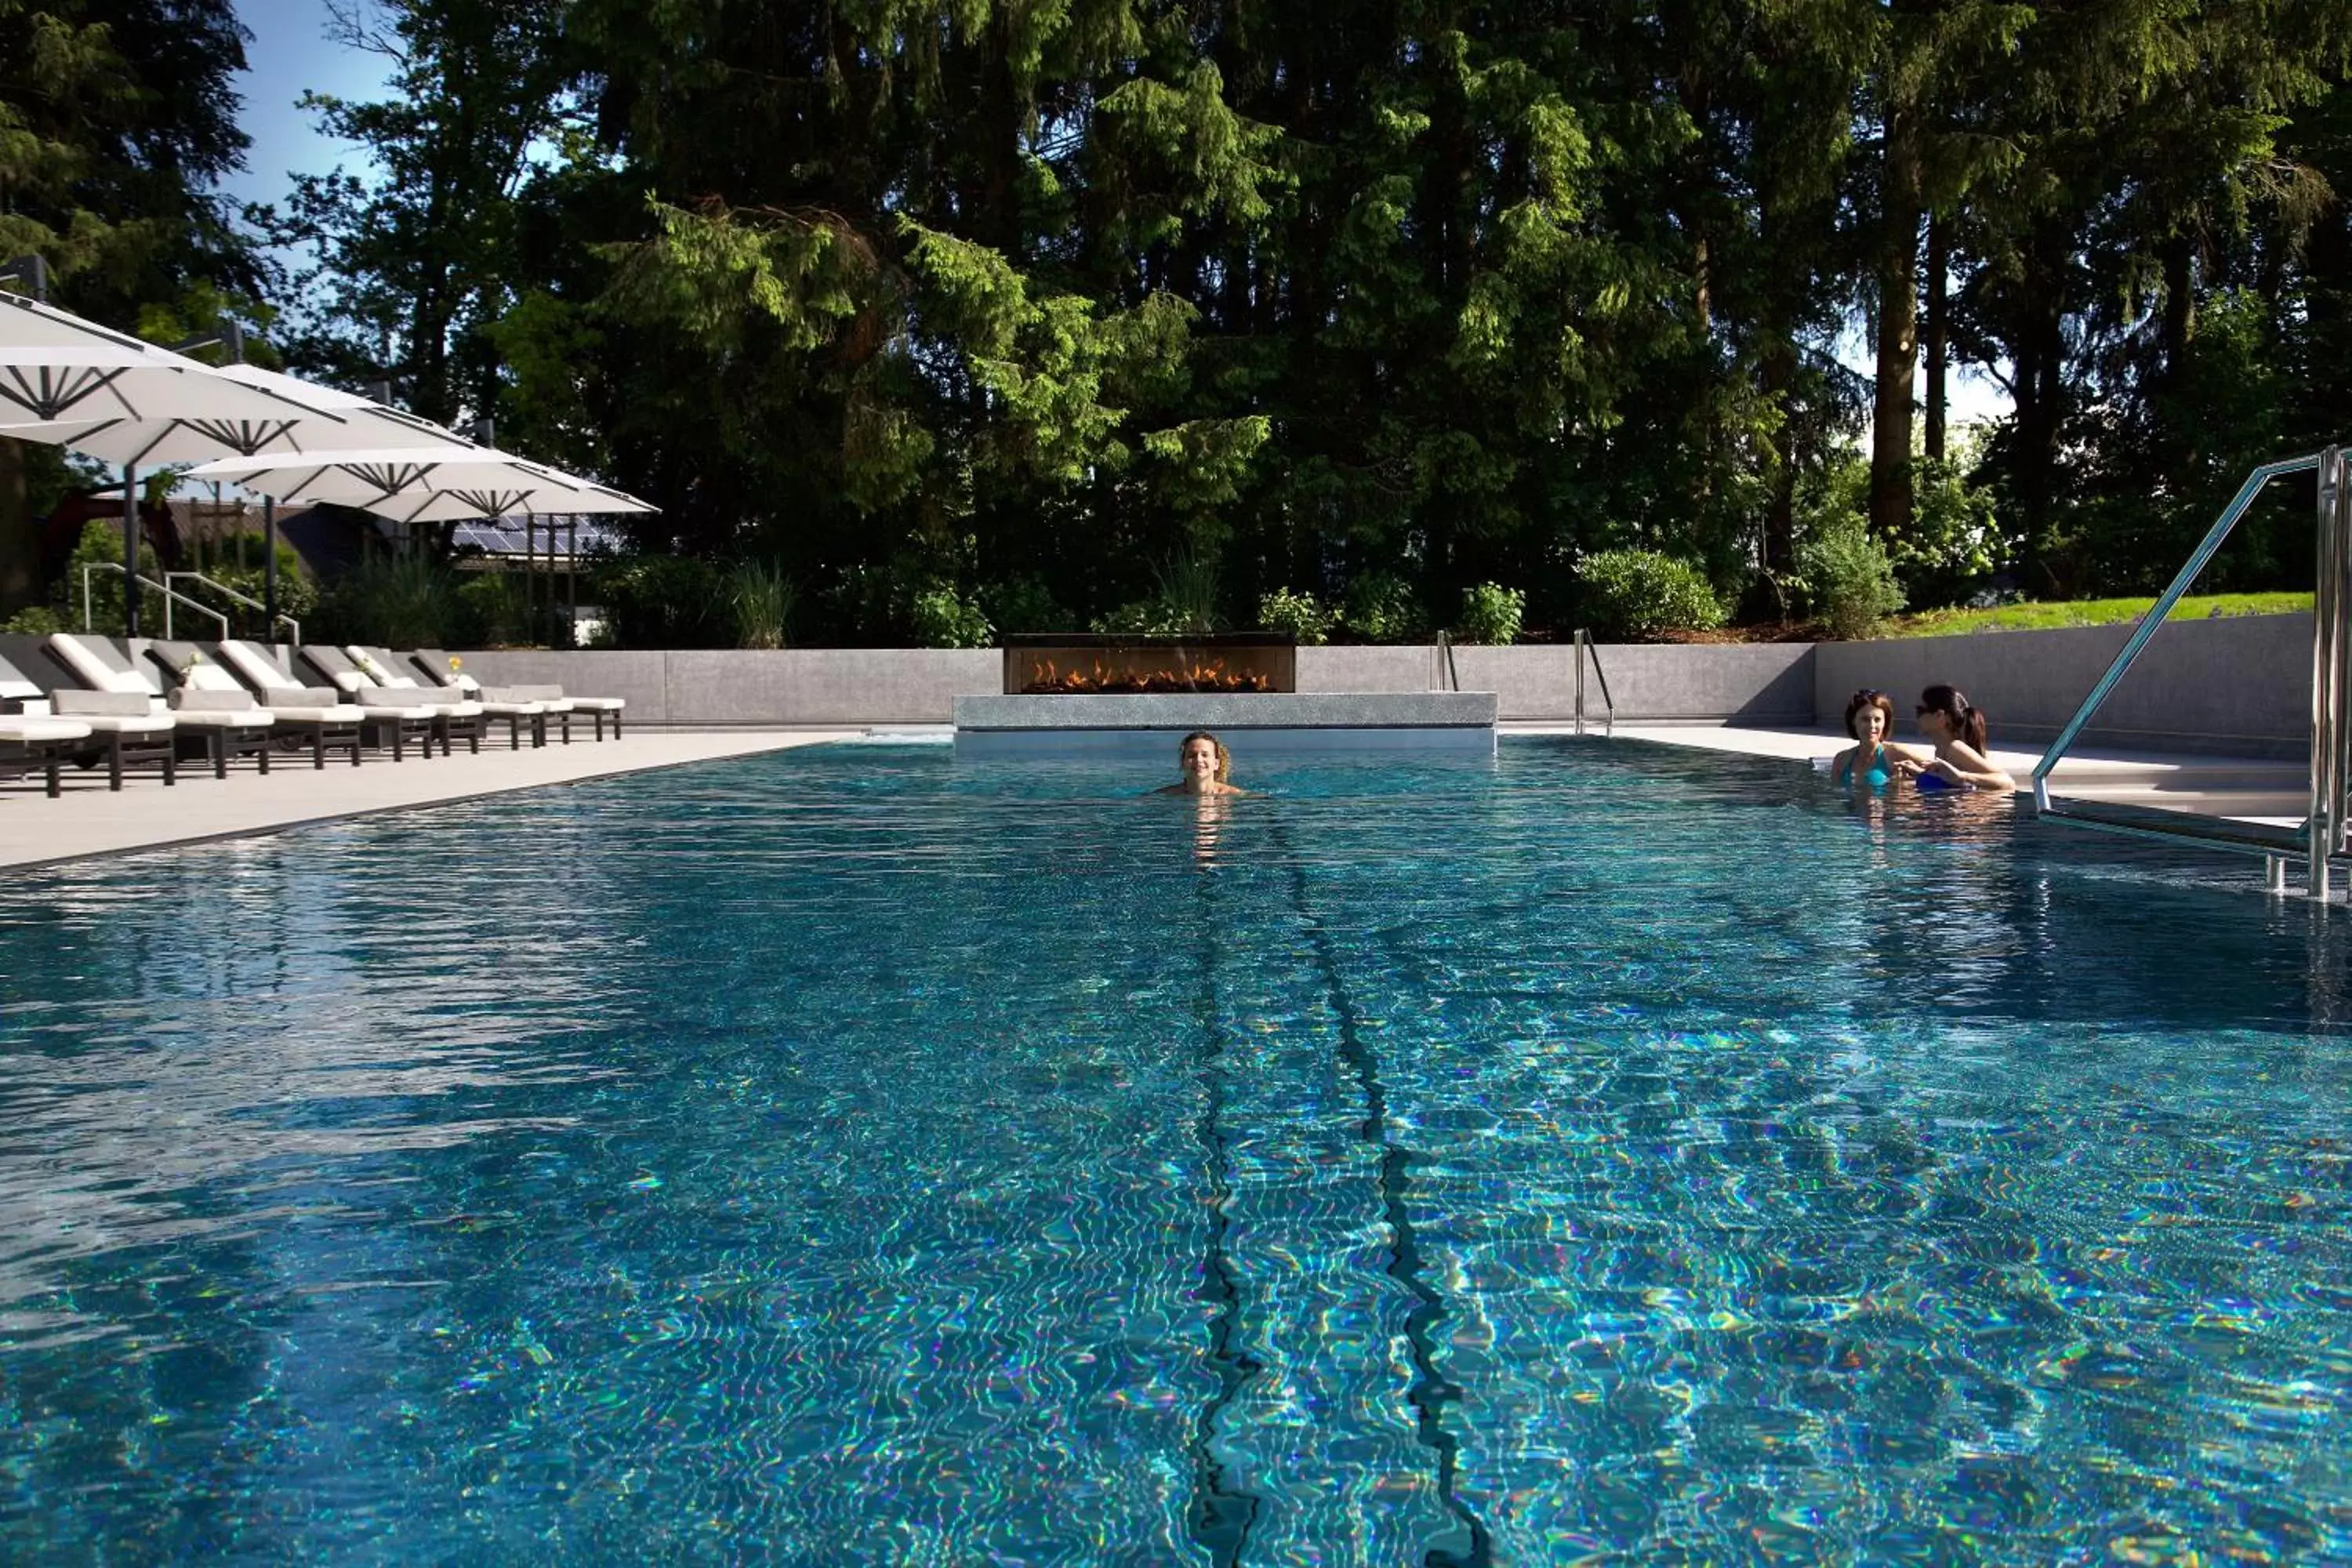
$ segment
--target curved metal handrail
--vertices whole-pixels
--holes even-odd
[[[83,564],[84,634],[93,630],[91,574],[105,571],[124,574],[141,586],[153,590],[164,596],[165,638],[173,637],[172,605],[176,602],[214,618],[218,625],[220,637],[225,640],[233,636],[230,618],[223,612],[178,592],[167,584],[130,573],[124,563],[113,562],[93,562]]]
[[[2274,478],[2320,468],[2324,454],[2314,454],[2263,465],[2252,471],[2233,499],[2152,607],[2147,613],[2101,679],[2048,748],[2030,776],[2037,812],[2051,810],[2047,777],[2140,654],[2266,484]]]
[[[1584,733],[1586,712],[1584,673],[1588,660],[1598,681],[1605,712],[1606,735],[1613,737],[1614,706],[1601,661],[1587,629],[1580,628],[1573,633],[1576,664],[1574,678],[1574,713],[1575,733]]]
[[[266,604],[203,574],[191,571],[166,572],[163,578],[167,584],[178,580],[194,580],[245,606],[261,612],[267,616],[270,614]],[[301,643],[300,622],[292,616],[280,612],[270,616],[271,626],[283,621],[291,630],[291,641],[298,646]]]

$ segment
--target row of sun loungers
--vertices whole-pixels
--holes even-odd
[[[551,725],[568,745],[574,719],[591,721],[601,742],[609,719],[615,740],[621,737],[625,699],[570,696],[556,685],[485,689],[445,651],[425,648],[400,656],[384,647],[310,646],[295,649],[292,669],[270,647],[247,641],[146,643],[141,654],[112,639],[61,632],[47,638],[43,653],[74,684],[43,683],[0,658],[0,771],[42,773],[49,795],[58,795],[61,764],[107,765],[110,788],[120,790],[124,769],[152,764],[173,784],[182,752],[200,745],[216,777],[226,777],[230,761],[249,754],[266,773],[274,751],[301,749],[322,769],[330,752],[347,753],[355,767],[368,749],[388,749],[398,762],[415,747],[429,759],[436,744],[446,757],[460,739],[476,753],[488,726],[504,724],[510,749],[547,744]]]

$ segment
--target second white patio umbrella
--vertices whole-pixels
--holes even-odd
[[[227,377],[198,363],[26,297],[0,291],[0,433],[15,438],[66,445],[90,426],[115,421],[134,421],[160,426],[195,421],[245,425],[257,436],[285,421],[337,417],[273,388]],[[126,631],[138,635],[138,459],[123,462]]]

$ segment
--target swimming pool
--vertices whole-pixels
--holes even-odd
[[[1790,766],[1593,742],[1509,741],[1494,765],[1298,769],[1213,817],[1104,769],[960,764],[940,747],[822,747],[31,876],[0,905],[0,1559],[889,1563],[2163,1562],[2352,1559],[2352,1168],[2344,924],[2254,894],[2251,870],[2036,826],[1993,802],[1858,809]]]

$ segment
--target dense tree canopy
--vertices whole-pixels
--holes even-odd
[[[1757,611],[1781,607],[1815,538],[1868,526],[1924,603],[2008,581],[2036,594],[2143,587],[2165,576],[2249,462],[2342,435],[2352,408],[2352,114],[2342,88],[2348,15],[2338,0],[395,0],[343,16],[348,41],[386,56],[399,90],[381,104],[316,103],[330,127],[373,153],[367,173],[307,181],[262,222],[320,263],[292,289],[299,357],[352,385],[379,379],[436,418],[495,413],[503,443],[593,470],[660,503],[645,548],[780,568],[798,585],[802,637],[888,639],[984,618],[1000,630],[1153,614],[1150,600],[1184,599],[1245,621],[1275,589],[1394,603],[1442,626],[1481,582],[1524,589],[1534,626],[1570,626],[1589,560],[1629,544],[1683,557]],[[152,198],[184,234],[220,230],[202,183],[237,150],[217,97],[174,73],[173,97],[76,144],[110,168],[173,174]],[[2309,567],[2302,515],[2283,510],[2222,563],[2240,585],[2289,585]],[[1949,376],[1974,364],[2006,382],[2017,410],[1983,441],[1955,441],[1940,414]],[[109,224],[127,221],[132,181],[36,173],[8,141],[0,181],[75,193]],[[115,44],[167,15],[222,18],[201,0],[82,1],[116,17]],[[0,117],[39,110],[21,78],[0,78]],[[61,207],[29,244],[75,244]],[[1836,352],[1859,341],[1876,363],[1874,384]],[[0,0],[0,27],[25,27],[26,0]]]

